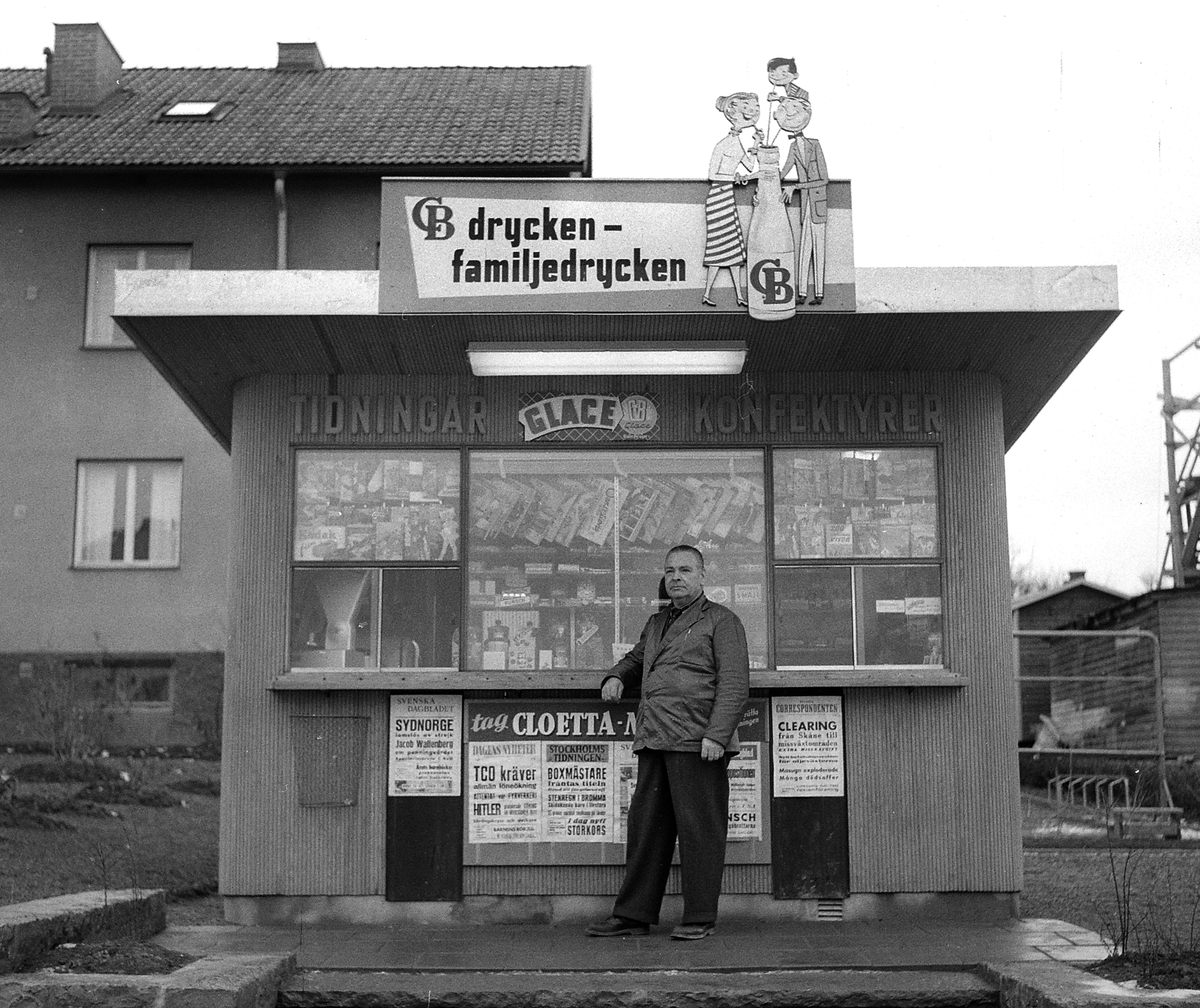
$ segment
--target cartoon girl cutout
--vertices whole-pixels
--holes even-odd
[[[748,303],[744,294],[746,282],[746,248],[734,198],[733,185],[747,182],[756,168],[758,145],[765,139],[756,125],[761,112],[758,96],[746,91],[717,98],[715,106],[730,123],[730,132],[713,148],[708,175],[710,186],[705,205],[706,237],[704,264],[708,269],[703,299],[705,306],[716,307],[710,293],[721,268],[729,268],[732,277],[734,267],[738,267],[734,288],[738,304],[744,306]],[[747,151],[740,138],[741,131],[754,128],[754,145]]]

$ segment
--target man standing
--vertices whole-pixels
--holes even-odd
[[[681,924],[670,933],[674,939],[702,939],[714,931],[725,856],[728,807],[727,763],[739,750],[737,730],[749,692],[748,650],[742,622],[731,610],[708,599],[703,593],[704,559],[698,548],[681,544],[667,553],[663,580],[672,604],[650,618],[637,645],[611,669],[601,685],[602,700],[613,704],[621,699],[627,687],[642,686],[634,745],[638,758],[638,780],[629,811],[625,878],[611,917],[588,928],[586,933],[597,937],[646,934],[657,921],[678,837],[684,906]]]

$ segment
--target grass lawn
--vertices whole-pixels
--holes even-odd
[[[201,793],[204,789],[172,790],[173,783],[219,781],[219,763],[188,760],[151,759],[99,761],[129,775],[134,782],[187,803],[168,808],[98,802],[98,814],[53,813],[74,829],[0,828],[0,905],[92,889],[137,887],[164,888],[177,899],[168,908],[172,924],[220,923],[222,919],[221,900],[216,894],[219,798]],[[1025,889],[1021,899],[1021,916],[1062,919],[1103,933],[1113,924],[1117,903],[1113,878],[1128,878],[1130,905],[1144,935],[1173,935],[1180,944],[1200,944],[1200,849],[1150,849],[1109,851],[1093,836],[1090,848],[1025,849]],[[84,783],[37,783],[20,781],[20,764],[47,762],[45,758],[0,754],[0,773],[17,774],[15,793],[60,798],[81,792]],[[1030,840],[1044,825],[1035,808],[1026,808],[1026,828]]]
[[[216,890],[219,797],[175,791],[169,786],[187,780],[219,780],[219,764],[188,760],[111,760],[104,761],[147,787],[173,795],[183,804],[167,807],[101,803],[97,814],[54,813],[52,817],[73,829],[0,828],[0,903],[12,903],[93,889],[139,887],[164,889],[177,897]],[[84,783],[24,783],[18,779],[14,794],[60,799],[84,789]],[[21,764],[49,761],[43,758],[0,754],[0,771],[19,774]]]

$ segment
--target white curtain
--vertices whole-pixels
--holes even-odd
[[[179,557],[179,522],[181,510],[181,465],[177,463],[155,464],[152,471],[151,494],[151,509],[149,561],[155,564],[177,564]]]
[[[110,553],[112,533],[114,526],[114,512],[118,467],[124,477],[124,466],[91,463],[81,466],[78,526],[76,549],[77,561],[84,564],[107,564],[112,562]]]

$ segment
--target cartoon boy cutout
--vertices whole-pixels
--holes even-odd
[[[798,207],[795,203],[789,208],[794,231],[799,230],[800,237],[796,267],[797,304],[805,304],[810,281],[814,292],[809,304],[820,305],[824,299],[828,172],[820,140],[805,137],[803,131],[811,119],[811,108],[807,101],[799,98],[782,97],[773,115],[780,129],[787,132],[791,140],[787,157],[781,170],[781,180],[787,197],[798,196]],[[794,170],[796,175],[795,182],[789,182],[787,175]]]
[[[794,58],[774,58],[768,61],[767,68],[768,79],[772,86],[767,96],[769,102],[779,101],[783,98],[796,98],[809,105],[809,93],[794,83],[798,76],[797,66]],[[784,91],[781,95],[775,91],[775,87],[783,87]]]

